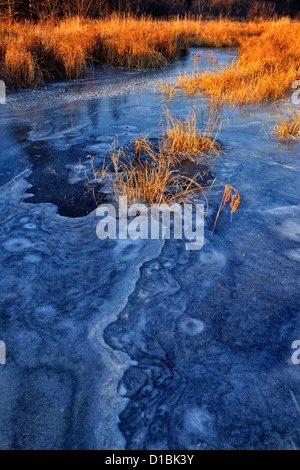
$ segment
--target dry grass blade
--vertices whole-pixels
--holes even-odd
[[[237,190],[233,187],[229,185],[225,185],[225,187],[222,200],[216,217],[212,232],[213,233],[215,229],[217,222],[221,212],[225,207],[228,203],[231,209],[231,217],[232,219],[232,214],[235,213],[240,204],[240,196]]]

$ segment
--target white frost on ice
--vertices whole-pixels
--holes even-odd
[[[288,239],[295,241],[300,242],[300,222],[294,219],[289,219],[284,222],[283,222],[281,226],[278,227],[278,230],[282,236]]]
[[[193,408],[186,411],[184,415],[184,425],[186,430],[190,432],[198,433],[202,434],[206,432],[209,426],[210,427],[213,420],[212,416],[210,414],[206,409],[202,408]]]
[[[300,248],[292,250],[287,250],[285,251],[285,255],[290,259],[294,261],[300,262]]]

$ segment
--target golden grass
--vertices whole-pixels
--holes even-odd
[[[68,33],[53,38],[51,43],[50,56],[52,55],[53,61],[54,71],[56,70],[63,77],[69,80],[79,78],[85,74],[87,66],[88,60],[92,60],[90,55],[87,42],[83,36],[77,33]]]
[[[172,100],[176,94],[176,85],[174,85],[171,83],[165,83],[161,82],[157,87],[156,85],[156,90],[158,89],[159,92],[165,94],[167,94],[170,100]]]
[[[195,110],[184,119],[186,120],[176,119],[166,109],[166,128],[163,128],[163,135],[161,145],[165,152],[169,154],[179,156],[182,158],[188,158],[192,160],[196,157],[203,155],[207,156],[210,154],[219,155],[221,146],[217,141],[217,136],[222,124],[222,113],[223,107],[219,107],[216,103],[212,102],[210,104],[209,117],[205,127],[204,131],[200,132],[197,128],[197,116]]]
[[[294,139],[300,137],[300,108],[295,108],[288,102],[284,100],[280,100],[280,102],[277,102],[272,105],[272,109],[270,115],[268,119],[269,135],[273,135],[277,137],[282,141],[286,141],[288,137]],[[279,108],[279,104],[284,105]],[[270,121],[274,123],[270,125]]]
[[[102,169],[94,168],[92,159],[91,164],[93,172],[93,182],[89,177],[88,184],[90,189],[93,193],[96,202],[98,201],[97,194],[97,186],[100,181],[105,181],[112,186],[114,195],[117,202],[119,197],[126,197],[128,204],[145,203],[150,206],[154,204],[165,204],[170,205],[176,203],[186,204],[193,202],[193,195],[200,195],[206,202],[208,211],[208,201],[205,191],[212,188],[224,187],[222,199],[216,215],[212,230],[213,234],[222,209],[229,205],[232,216],[240,205],[240,196],[237,190],[229,185],[214,184],[206,185],[202,183],[204,174],[198,171],[191,177],[186,176],[181,172],[180,161],[170,154],[166,154],[161,146],[156,151],[148,140],[140,138],[134,147],[135,151],[133,155],[128,154],[122,147],[118,150],[111,153],[109,162],[105,162]],[[140,159],[141,151],[144,159]],[[140,152],[136,154],[137,146]]]
[[[33,88],[42,82],[42,73],[40,68],[36,62],[33,56],[22,41],[22,39],[8,42],[3,59],[2,72],[1,76],[7,84],[12,84],[18,88]]]
[[[240,204],[241,199],[239,194],[237,190],[233,187],[230,185],[225,185],[225,187],[223,195],[222,200],[217,213],[212,231],[212,234],[214,231],[221,212],[225,207],[228,203],[231,209],[231,218],[232,220],[232,216],[236,211]]]
[[[188,94],[195,94],[202,90],[212,95],[234,103],[247,103],[269,98],[277,100],[288,90],[290,90],[293,81],[299,78],[300,70],[300,22],[292,21],[288,17],[277,21],[269,22],[268,26],[260,36],[254,36],[241,41],[240,50],[240,57],[224,70],[213,72],[200,73],[196,71],[191,75],[179,76],[176,86]]]
[[[195,162],[195,156],[203,155],[208,156],[210,152],[219,154],[219,148],[216,142],[217,128],[223,110],[214,104],[213,108],[210,112],[206,129],[207,134],[197,131],[195,111],[183,121],[174,119],[168,110],[166,111],[167,129],[162,128],[162,138],[156,143],[151,143],[148,139],[141,136],[127,147],[112,151],[109,158],[100,169],[95,168],[91,157],[92,178],[87,178],[88,187],[93,193],[95,201],[98,202],[97,191],[102,191],[98,184],[105,182],[111,186],[116,200],[121,196],[126,197],[129,204],[139,203],[154,204],[172,204],[176,202],[185,204],[191,202],[191,197],[197,193],[204,198],[208,205],[208,201],[204,191],[209,188],[223,186],[225,185],[206,185],[202,182],[206,173],[197,171],[195,165],[195,172],[191,177],[184,174],[184,163],[187,157]],[[240,203],[240,197],[236,189],[226,184],[223,195],[213,228],[213,232],[219,216],[224,207],[229,203],[232,214],[236,211]],[[208,129],[215,134],[213,140],[209,135]]]
[[[8,86],[30,88],[41,84],[47,77],[72,79],[83,76],[89,63],[99,63],[115,66],[134,68],[154,68],[161,67],[169,61],[178,59],[185,54],[190,46],[203,47],[217,47],[242,46],[251,38],[264,35],[273,23],[265,21],[241,22],[222,19],[209,21],[198,19],[182,19],[164,20],[125,18],[115,16],[102,20],[93,20],[77,18],[57,21],[50,20],[37,24],[10,22],[0,22],[0,77],[7,81]]]
[[[182,175],[179,170],[174,164],[174,158],[169,158],[162,152],[154,153],[149,143],[144,140],[143,142],[144,160],[125,155],[123,148],[111,154],[111,160],[114,169],[114,173],[109,172],[109,167],[105,167],[102,173],[103,177],[113,184],[114,193],[116,197],[122,196],[126,196],[129,204],[137,203],[158,204],[168,204],[175,200],[179,202],[187,202],[186,198],[189,193],[196,191],[203,191],[202,185],[198,182],[200,175],[198,174],[191,178]]]

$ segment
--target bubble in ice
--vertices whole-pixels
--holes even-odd
[[[169,262],[165,262],[163,265],[164,268],[169,269],[173,268],[173,265]]]
[[[144,301],[149,297],[149,293],[145,291],[140,290],[137,295],[137,297],[138,297],[140,301]]]
[[[28,239],[24,238],[10,238],[3,243],[3,246],[6,251],[13,252],[21,252],[32,247],[32,243]]]
[[[112,127],[119,129],[117,130],[127,132],[130,131],[136,131],[138,130],[136,126],[130,125],[116,125]]]
[[[128,392],[126,388],[122,383],[119,387],[118,391],[119,395],[126,397]]]
[[[24,225],[24,228],[27,230],[33,230],[37,228],[35,224],[33,223],[28,223]]]
[[[24,257],[24,262],[32,264],[37,264],[41,262],[42,260],[43,259],[39,256],[34,254],[29,254]]]
[[[49,305],[43,305],[35,309],[34,314],[34,318],[39,321],[42,322],[47,322],[51,320],[57,315],[57,311],[56,310],[53,306]]]
[[[190,336],[195,336],[199,334],[204,330],[205,326],[203,322],[195,318],[190,317],[186,317],[180,321],[179,326],[182,331],[186,334]]]

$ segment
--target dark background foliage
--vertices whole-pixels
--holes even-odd
[[[201,15],[206,18],[224,16],[222,17],[243,18],[253,19],[260,16],[265,18],[277,15],[289,15],[293,17],[299,14],[299,0],[266,0],[264,1],[252,0],[151,0],[38,0],[0,0],[0,14],[4,16],[13,17],[21,19],[25,18],[38,19],[49,17],[60,17],[73,15],[77,15],[89,17],[101,17],[109,15],[115,12],[119,12],[124,14],[129,13],[137,15],[151,15],[157,17],[166,17],[176,15]]]

